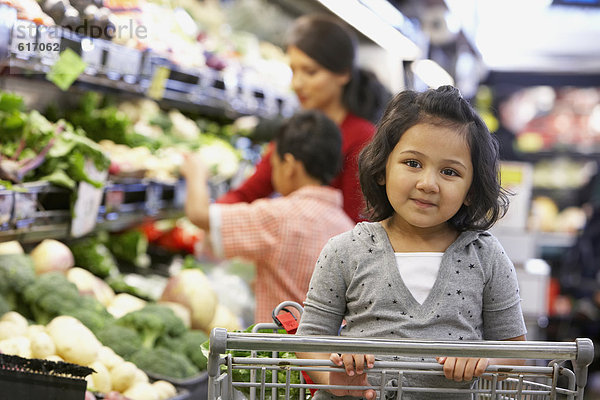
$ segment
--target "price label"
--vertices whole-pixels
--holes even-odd
[[[99,208],[102,200],[103,190],[95,187],[87,182],[80,182],[77,191],[77,198],[73,210],[74,213],[71,225],[71,236],[75,237],[79,237],[91,232],[94,229],[98,215]],[[85,167],[85,171],[92,180],[105,183],[108,175],[108,170],[98,171],[92,161],[86,159]]]
[[[163,66],[159,66],[155,68],[153,73],[150,85],[147,91],[147,96],[155,100],[159,100],[163,98],[166,86],[167,79],[169,78],[170,72],[170,68]]]
[[[79,76],[85,71],[86,64],[72,49],[66,48],[60,55],[57,61],[52,66],[46,77],[50,81],[57,85],[61,90],[66,91]]]
[[[14,192],[14,204],[13,219],[16,226],[21,227],[32,223],[35,218],[37,210],[37,202],[38,196],[37,192]]]
[[[183,208],[185,204],[185,200],[187,191],[186,188],[186,181],[182,179],[178,180],[175,186],[174,198],[173,202],[175,207],[178,208]]]
[[[150,215],[156,215],[159,211],[161,207],[162,203],[162,199],[163,189],[162,185],[155,183],[151,183],[147,186],[146,193],[146,199],[145,204],[146,212]]]
[[[9,223],[12,213],[14,201],[13,191],[3,190],[0,189],[0,227],[5,225]]]
[[[125,192],[121,189],[107,189],[105,193],[105,205],[104,203],[106,213],[116,212],[120,211],[120,210],[125,198]]]
[[[106,73],[113,72],[122,75],[128,75],[137,76],[140,70],[142,55],[142,53],[138,50],[111,43],[108,46],[108,53],[105,67]]]
[[[82,38],[81,41],[81,55],[82,59],[88,66],[96,71],[100,71],[102,68],[102,64],[103,52],[106,45],[105,44],[106,42],[100,39]]]

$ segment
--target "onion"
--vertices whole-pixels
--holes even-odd
[[[70,249],[63,243],[53,239],[45,239],[32,250],[30,254],[33,261],[36,274],[42,274],[53,271],[58,272],[63,272],[74,266],[74,258]]]

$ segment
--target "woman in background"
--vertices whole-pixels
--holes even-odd
[[[356,64],[357,40],[353,32],[332,16],[317,14],[312,14],[298,18],[291,29],[287,42],[287,52],[293,74],[292,87],[296,93],[302,109],[312,109],[321,111],[338,125],[342,133],[343,168],[330,185],[340,189],[343,195],[343,208],[350,218],[357,222],[364,220],[360,213],[364,207],[358,181],[357,157],[360,152],[373,136],[376,122],[390,95],[373,73],[359,69]],[[238,188],[227,193],[216,201],[220,203],[250,202],[271,195],[274,190],[271,181],[271,166],[269,160],[274,148],[270,144],[257,166],[255,173]]]

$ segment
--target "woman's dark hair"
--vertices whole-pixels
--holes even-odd
[[[350,73],[351,78],[344,88],[342,96],[342,102],[352,113],[375,123],[379,120],[382,111],[391,96],[387,90],[372,72],[360,69],[356,65],[357,39],[352,30],[333,16],[322,14],[310,14],[298,18],[289,33],[286,42],[288,46],[295,46],[326,69],[339,74]]]
[[[473,178],[467,198],[470,205],[463,205],[455,215],[447,222],[458,231],[489,229],[499,218],[504,215],[508,207],[508,193],[500,185],[498,145],[482,120],[470,105],[461,95],[458,89],[451,86],[443,86],[435,90],[431,89],[421,93],[409,90],[401,92],[394,97],[388,105],[382,117],[373,140],[364,148],[359,157],[359,177],[362,191],[366,201],[367,213],[373,221],[381,221],[393,215],[394,211],[387,197],[385,185],[378,184],[385,175],[387,159],[404,133],[413,126],[423,123],[455,128],[457,132],[465,135],[470,150],[473,169]]]
[[[339,173],[342,164],[341,133],[337,125],[322,112],[315,110],[305,110],[297,113],[284,123],[275,137],[276,151],[282,159],[287,152],[291,154],[298,160],[302,162],[307,173],[314,178],[318,179],[324,184],[328,184]]]

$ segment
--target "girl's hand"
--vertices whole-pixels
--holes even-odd
[[[438,363],[443,364],[443,369],[445,377],[458,382],[471,380],[475,377],[480,377],[485,371],[489,363],[489,358],[475,358],[453,357],[438,357],[437,359]]]
[[[356,386],[368,386],[367,375],[364,368],[373,368],[375,359],[373,355],[351,354],[340,354],[334,353],[330,355],[330,360],[336,365],[345,367],[346,373],[339,373],[331,372],[329,375],[329,385]],[[331,389],[328,391],[337,396],[345,396],[364,397],[370,400],[375,399],[376,395],[375,391],[371,389],[363,390],[337,389]]]

